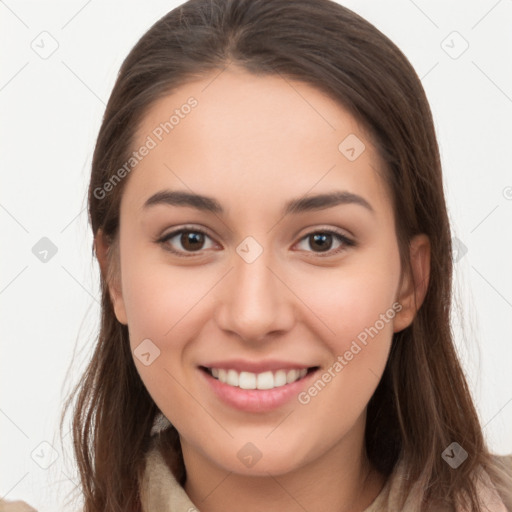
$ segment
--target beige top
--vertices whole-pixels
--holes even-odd
[[[190,499],[183,488],[177,481],[166,464],[159,450],[154,447],[147,453],[145,475],[141,491],[143,498],[143,512],[200,512]],[[400,485],[403,481],[404,473],[402,465],[398,464],[378,496],[364,512],[397,512],[400,493]],[[492,486],[480,487],[480,494],[487,505],[489,512],[512,512],[512,455],[501,458],[505,464],[511,480],[511,487],[509,497],[505,498],[505,502],[500,498]],[[8,501],[0,500],[0,512],[37,512],[23,501]],[[413,488],[402,510],[409,512],[417,512],[420,493]],[[443,512],[436,508],[435,512]]]

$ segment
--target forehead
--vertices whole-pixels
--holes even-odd
[[[145,145],[149,147],[132,172],[124,194],[126,201],[140,205],[150,194],[164,188],[188,189],[201,193],[214,191],[235,206],[237,199],[241,209],[251,197],[258,205],[282,202],[283,196],[295,196],[326,191],[335,187],[371,196],[374,202],[387,202],[380,159],[367,134],[352,115],[341,105],[311,85],[277,75],[256,75],[231,67],[186,84],[154,103],[145,115],[139,127],[134,146],[135,150]]]

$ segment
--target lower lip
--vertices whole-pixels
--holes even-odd
[[[292,383],[272,389],[264,390],[248,390],[237,387],[231,386],[218,380],[203,370],[197,370],[201,373],[216,395],[227,404],[237,409],[249,412],[265,412],[273,410],[285,404],[294,398],[306,387],[317,372],[317,370],[310,372],[304,377]]]

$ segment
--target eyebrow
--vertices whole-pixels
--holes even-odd
[[[306,196],[288,201],[285,205],[283,209],[282,215],[292,214],[325,209],[339,205],[352,204],[359,205],[374,213],[376,213],[369,202],[361,196],[345,191],[336,191],[331,193],[327,193],[310,196]],[[221,215],[225,212],[219,201],[211,197],[185,191],[179,191],[163,190],[156,193],[147,199],[143,205],[143,209],[147,209],[153,206],[160,205],[165,205],[191,207],[203,211]]]

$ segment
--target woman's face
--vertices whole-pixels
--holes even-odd
[[[258,475],[286,473],[333,453],[361,455],[366,407],[384,370],[394,332],[403,329],[412,319],[404,285],[400,283],[401,270],[391,200],[383,180],[381,163],[370,141],[348,111],[311,86],[276,76],[255,76],[233,68],[186,85],[157,102],[142,121],[134,147],[137,163],[129,174],[121,202],[119,246],[120,262],[119,287],[111,289],[118,320],[128,325],[135,366],[154,401],[180,433],[185,456],[206,461],[233,472]]]

